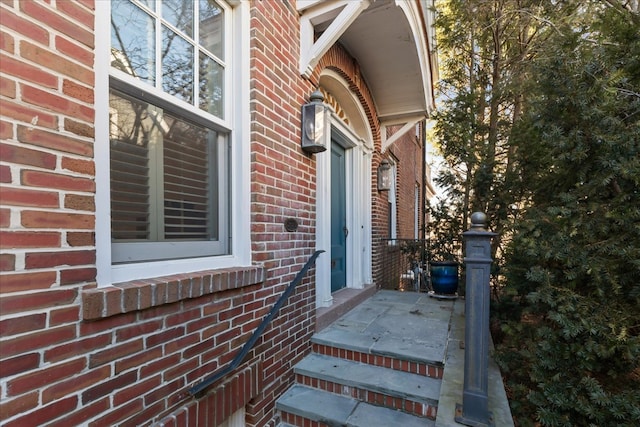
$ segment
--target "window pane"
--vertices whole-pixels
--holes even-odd
[[[203,110],[215,115],[216,117],[224,118],[223,109],[223,94],[224,72],[223,67],[210,57],[201,52],[200,54],[199,87],[199,107]]]
[[[155,39],[154,20],[146,13],[136,6],[125,0],[117,0],[112,2],[111,11],[111,66],[153,85],[155,81],[155,54],[154,45]]]
[[[212,0],[199,0],[199,44],[221,60],[224,60],[224,14],[222,9]]]
[[[217,237],[217,227],[214,227],[212,219],[214,216],[212,200],[215,187],[208,176],[217,169],[210,163],[215,156],[214,150],[217,138],[216,133],[203,127],[197,126],[167,115],[166,119],[170,129],[164,139],[164,209],[165,225],[164,229],[165,239],[209,240]]]
[[[229,69],[224,60],[225,31],[231,30],[224,23],[224,8],[215,0],[111,0],[111,29],[110,136],[112,259],[113,264],[229,254],[229,171],[228,132],[211,121],[213,116],[224,118],[224,99],[223,86]],[[122,72],[134,78],[123,77]]]
[[[154,11],[155,11],[156,1],[154,0],[138,0],[139,2],[143,4],[150,9]]]
[[[110,152],[112,240],[151,240],[150,218],[151,204],[149,174],[149,144],[154,124],[147,104],[117,95],[111,91],[110,96]]]
[[[182,240],[195,241],[216,240],[218,236],[218,181],[217,154],[218,135],[215,131],[188,121],[176,115],[112,90],[110,94],[110,114],[111,128],[110,135],[112,239],[116,241],[155,241]]]
[[[193,37],[194,4],[193,1],[179,0],[164,0],[162,3],[162,17],[169,23],[190,37]]]
[[[163,25],[162,32],[163,45],[162,48],[162,87],[164,91],[185,101],[193,104],[194,87],[194,71],[193,67],[194,57],[194,49],[192,45],[173,31]]]

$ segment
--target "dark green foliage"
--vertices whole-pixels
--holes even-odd
[[[498,348],[498,359],[508,379],[513,410],[522,425],[532,425],[535,420],[546,426],[639,426],[640,421],[640,27],[636,13],[598,4],[585,3],[580,12],[584,26],[558,29],[544,53],[532,63],[530,93],[527,110],[517,128],[518,163],[528,200],[509,248],[506,262],[507,284],[498,316],[503,322],[504,341]]]
[[[435,205],[430,208],[430,221],[428,228],[430,236],[429,243],[429,256],[431,261],[462,261],[462,245],[461,236],[463,231],[465,231],[460,217],[451,214],[449,207],[446,203],[442,202],[439,204]]]
[[[468,215],[477,209],[488,213],[490,229],[498,233],[493,249],[495,262],[493,318],[497,357],[506,377],[512,411],[519,425],[568,426],[640,426],[640,18],[636,3],[616,0],[590,1],[567,0],[550,2],[528,1],[442,0],[438,22],[442,67],[441,101],[435,131],[447,168],[435,180],[447,193],[446,201],[431,208],[433,246],[446,254],[452,241],[468,228]]]

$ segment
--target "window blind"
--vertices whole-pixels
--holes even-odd
[[[177,241],[214,240],[217,236],[217,179],[216,160],[217,132],[168,113],[159,108],[125,96],[112,91],[111,101],[111,195],[112,239],[116,241]]]

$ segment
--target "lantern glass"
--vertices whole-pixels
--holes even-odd
[[[387,191],[391,189],[392,171],[390,163],[385,159],[380,164],[378,168],[378,191]]]
[[[313,101],[302,106],[302,126],[301,145],[303,150],[310,153],[317,153],[327,150],[329,133],[327,130],[328,107],[323,104],[321,100],[316,97]]]

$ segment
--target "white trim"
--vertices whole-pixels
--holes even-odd
[[[355,1],[351,0],[340,0],[331,2],[320,2],[314,1],[307,4],[301,4],[298,10],[304,12],[300,19],[300,64],[299,68],[300,74],[309,77],[322,56],[329,50],[362,12],[370,6],[370,0]],[[328,21],[332,21],[319,38],[314,41],[314,26]]]
[[[326,0],[298,0],[296,3],[296,8],[298,12],[302,12],[307,9],[311,8],[324,2]]]
[[[417,123],[425,119],[425,116],[416,116],[402,120],[388,121],[381,124],[381,153],[385,153],[387,149],[400,138],[415,127]],[[403,127],[396,131],[391,137],[387,138],[387,128],[392,125],[401,123],[405,123]]]
[[[397,175],[397,166],[393,160],[391,163],[391,186],[388,192],[388,202],[390,205],[389,219],[390,223],[390,232],[389,239],[394,240],[397,238],[397,182],[396,183]]]
[[[355,133],[350,127],[345,124],[342,120],[336,113],[332,111],[330,119],[331,126],[335,128],[343,137],[342,139],[345,141],[345,148],[352,148],[360,144],[364,144],[365,142],[362,138]]]
[[[333,301],[331,293],[331,237],[330,233],[331,215],[330,179],[331,167],[331,157],[330,153],[325,153],[316,157],[316,250],[324,250],[327,252],[326,256],[319,257],[316,261],[316,307],[328,307],[332,305]]]
[[[109,129],[108,83],[110,66],[110,37],[96,37],[95,91],[96,95],[96,128],[95,150],[96,176],[96,261],[98,286],[107,286],[111,284],[145,278],[219,268],[251,265],[250,230],[250,170],[247,166],[250,162],[250,95],[249,38],[250,6],[249,2],[233,2],[234,9],[224,9],[230,15],[232,36],[225,36],[227,64],[232,64],[234,72],[227,74],[225,103],[233,103],[233,108],[226,108],[224,122],[232,125],[231,164],[231,222],[230,235],[232,242],[231,255],[112,265],[111,250],[110,216]],[[110,2],[97,1],[96,6],[96,34],[110,34]]]
[[[405,0],[395,0],[395,5],[401,8],[404,13],[411,28],[413,39],[417,41],[415,44],[420,66],[425,98],[424,98],[427,111],[429,115],[434,108],[434,101],[431,90],[433,83],[430,64],[430,58],[427,57],[429,43],[426,34],[429,29],[423,27],[423,20],[418,6],[418,2],[408,2]]]
[[[251,265],[251,231],[249,225],[251,221],[251,167],[251,146],[250,135],[251,129],[250,98],[250,11],[251,5],[247,2],[238,2],[233,10],[234,18],[233,50],[236,54],[233,65],[235,70],[232,91],[237,100],[232,111],[235,132],[231,134],[233,142],[231,156],[231,191],[234,197],[231,210],[232,252],[236,261],[236,265],[243,266]]]
[[[405,122],[412,117],[418,116],[427,117],[433,109],[429,107],[416,109],[414,108],[402,110],[398,106],[392,113],[384,114],[379,114],[378,119],[382,122]]]
[[[347,151],[347,226],[350,231],[347,241],[347,259],[352,268],[347,270],[347,287],[359,289],[372,282],[370,269],[371,263],[370,253],[371,249],[371,187],[369,178],[371,173],[371,154],[361,145]]]
[[[96,279],[99,286],[112,284],[111,273],[110,204],[109,131],[109,87],[108,83],[110,63],[110,2],[97,1],[95,5],[95,79],[95,141],[94,148],[96,191],[95,201],[96,205],[96,266],[97,272]]]
[[[381,122],[381,126],[393,126],[410,122],[416,123],[421,120],[428,118],[424,113],[419,114],[415,114],[410,116],[405,116],[398,118],[392,119],[388,119]]]
[[[359,289],[372,282],[371,256],[372,252],[371,233],[371,186],[372,142],[364,139],[359,135],[334,112],[330,117],[330,131],[338,133],[337,139],[345,148],[345,160],[346,174],[345,178],[347,227],[349,231],[346,242],[347,270],[347,287]],[[331,251],[331,155],[318,155],[317,159],[316,180],[316,248]],[[324,256],[316,260],[316,307],[330,307],[334,301],[331,292],[331,256]],[[349,102],[358,105],[359,117],[349,117],[352,124],[359,120],[366,124],[367,135],[372,139],[364,111],[352,92],[348,91],[333,94],[342,107]],[[327,77],[342,87],[347,88],[347,83],[335,73],[326,73],[324,70],[321,79]],[[343,98],[347,93],[350,98]]]
[[[362,220],[361,229],[361,279],[362,287],[373,283],[372,266],[372,217],[371,219],[372,203],[371,185],[372,179],[372,164],[373,152],[364,145],[361,148],[361,152],[360,181],[360,205],[362,209],[360,216]]]
[[[374,151],[373,136],[367,117],[365,110],[357,97],[342,77],[335,71],[331,69],[323,69],[320,74],[320,83],[323,88],[329,91],[336,101],[339,100],[341,108],[349,121],[349,126],[343,121],[336,127],[347,129],[342,132],[348,132],[354,135],[354,139],[360,140],[370,151]]]
[[[100,286],[147,278],[194,272],[219,268],[225,268],[236,267],[241,265],[239,257],[233,256],[217,256],[215,257],[191,258],[167,261],[159,261],[129,264],[115,265],[111,266],[110,273],[111,283],[99,283]]]

